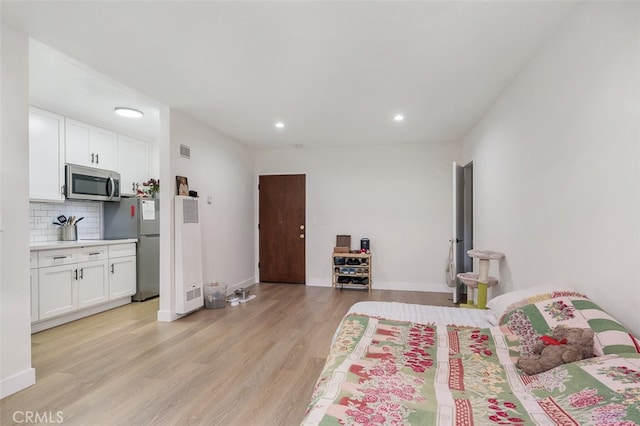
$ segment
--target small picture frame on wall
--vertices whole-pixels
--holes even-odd
[[[186,177],[180,176],[176,176],[177,195],[187,196],[189,195],[188,180]]]

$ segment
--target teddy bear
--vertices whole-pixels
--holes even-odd
[[[569,363],[593,357],[594,347],[594,333],[592,329],[576,328],[570,328],[558,326],[552,330],[552,336],[542,336],[539,342],[536,342],[533,348],[533,355],[519,358],[517,365],[522,371],[528,375],[534,375],[551,369],[562,364]]]

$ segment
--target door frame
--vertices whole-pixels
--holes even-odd
[[[452,246],[452,264],[449,266],[455,269],[454,273],[473,271],[473,260],[467,255],[467,251],[473,249],[474,221],[474,201],[473,190],[474,184],[473,159],[466,164],[462,165],[454,160],[453,165],[453,178],[454,182],[452,194],[453,202],[453,230],[458,232],[452,232],[450,243]],[[466,293],[466,287],[456,279],[456,284],[452,289],[454,303],[459,303],[459,295]],[[455,182],[461,178],[462,182],[462,193],[458,194]],[[461,230],[456,227],[458,214],[461,219]],[[458,240],[457,236],[462,236],[461,240]],[[462,260],[458,257],[462,254]],[[460,176],[456,175],[459,170]],[[460,199],[455,198],[459,195]]]
[[[255,282],[258,284],[260,276],[260,271],[258,265],[260,257],[260,252],[259,248],[260,242],[260,234],[258,229],[259,221],[259,199],[260,195],[258,187],[260,178],[260,176],[283,175],[305,175],[305,238],[304,242],[305,248],[305,286],[308,282],[308,259],[309,247],[308,242],[309,236],[308,203],[308,178],[309,174],[306,172],[256,172],[254,192],[255,196],[254,201],[254,229],[255,233],[254,244],[254,272]]]
[[[473,271],[473,259],[466,254],[466,252],[474,248],[474,242],[473,238],[474,234],[474,183],[473,160],[463,166],[463,172],[465,187],[463,196],[464,198],[463,219],[464,249],[465,253],[464,260],[464,272],[468,272]]]

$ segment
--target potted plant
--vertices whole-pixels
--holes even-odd
[[[157,180],[153,178],[152,178],[148,180],[150,181],[145,182],[144,181],[142,185],[145,187],[148,187],[148,189],[141,191],[144,193],[148,196],[155,199],[159,191],[159,180]]]

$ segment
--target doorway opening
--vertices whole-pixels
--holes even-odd
[[[467,252],[473,248],[473,161],[463,166],[455,162],[453,164],[453,231],[451,243],[452,245],[453,261],[451,267],[453,274],[473,271],[473,259],[467,255]],[[460,296],[466,292],[466,287],[455,278],[452,286],[454,303],[459,303]]]

